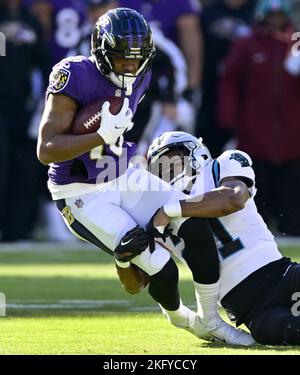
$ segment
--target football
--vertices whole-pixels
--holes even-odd
[[[123,98],[117,97],[109,97],[107,98],[103,98],[95,101],[84,107],[80,109],[75,118],[72,125],[71,130],[71,134],[76,135],[88,134],[96,132],[99,129],[101,121],[101,110],[102,106],[105,101],[109,101],[110,105],[109,111],[113,114],[117,114],[120,110],[123,104]]]

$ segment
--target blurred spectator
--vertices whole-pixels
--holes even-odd
[[[181,50],[186,60],[188,77],[188,83],[183,96],[191,105],[190,111],[201,104],[201,93],[200,89],[201,85],[202,59],[202,39],[199,24],[199,13],[201,8],[198,0],[121,0],[120,5],[135,9],[141,13],[149,21],[151,26],[154,25],[163,32],[164,36],[174,42]]]
[[[32,14],[38,19],[42,26],[43,27],[45,36],[47,40],[50,40],[52,35],[53,26],[52,22],[53,10],[53,6],[51,1],[49,0],[24,0],[24,4],[25,4],[30,7],[29,8],[31,13]]]
[[[68,51],[79,43],[81,36],[81,27],[86,18],[86,6],[85,1],[81,0],[23,0],[24,3],[39,20],[43,26],[48,38],[48,42],[52,57],[52,65],[54,65],[66,56]]]
[[[256,0],[223,0],[219,1],[215,1],[211,4],[203,7],[201,15],[201,23],[204,41],[204,55],[203,78],[203,95],[202,106],[198,117],[196,134],[203,137],[213,156],[216,156],[220,154],[224,145],[228,139],[228,132],[221,131],[217,118],[217,93],[218,73],[233,41],[240,37],[249,35],[251,31],[251,25],[253,21],[254,8]]]
[[[77,45],[68,52],[68,56],[80,55],[89,56],[91,48],[91,34],[93,26],[99,17],[106,13],[110,9],[118,7],[118,0],[87,0],[87,17],[81,28],[81,37]]]
[[[290,22],[290,9],[288,0],[263,0],[258,2],[256,17],[258,22],[253,31],[253,35],[240,40],[235,43],[226,61],[224,73],[220,86],[219,107],[220,123],[227,129],[234,129],[239,148],[249,153],[253,159],[257,185],[259,189],[256,198],[258,209],[266,221],[270,222],[270,218],[275,218],[280,232],[290,235],[300,235],[300,148],[299,144],[300,118],[300,57],[292,54],[292,35],[294,29]]]
[[[293,11],[292,12],[293,21],[298,31],[300,30],[300,0],[292,0]]]
[[[46,85],[50,69],[49,58],[44,42],[42,29],[39,23],[22,8],[19,0],[2,0],[0,16],[0,30],[6,37],[6,56],[0,58],[0,166],[1,173],[0,186],[0,229],[2,241],[11,241],[29,239],[36,219],[38,204],[38,163],[35,152],[35,142],[27,136],[30,117],[32,110],[31,72],[34,67],[40,67]]]

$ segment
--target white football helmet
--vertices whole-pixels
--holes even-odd
[[[182,172],[173,178],[170,182],[171,185],[174,185],[182,190],[187,186],[188,182],[201,172],[201,171],[212,159],[209,151],[202,141],[202,138],[198,138],[185,132],[179,131],[174,131],[170,132],[166,132],[154,139],[148,150],[147,156],[148,168],[149,172],[156,170],[154,167],[162,156],[168,152],[176,149],[180,150],[184,149],[186,151],[188,158],[187,162]],[[193,170],[193,176],[189,176],[187,172],[189,170]]]

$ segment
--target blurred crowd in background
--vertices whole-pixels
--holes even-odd
[[[0,241],[6,242],[42,239],[49,241],[67,241],[71,238],[50,198],[46,185],[47,169],[36,160],[36,139],[44,102],[44,93],[52,66],[68,55],[90,55],[90,32],[97,18],[111,8],[125,6],[138,10],[151,24],[158,53],[154,59],[152,85],[135,116],[135,126],[126,136],[128,140],[136,142],[140,154],[145,154],[153,138],[164,131],[183,130],[202,137],[214,158],[227,149],[238,148],[249,153],[253,161],[258,191],[255,199],[260,213],[274,232],[282,235],[300,236],[300,126],[300,42],[300,35],[295,34],[300,28],[300,0],[71,0],[0,0],[0,31],[6,36],[6,56],[0,56]]]

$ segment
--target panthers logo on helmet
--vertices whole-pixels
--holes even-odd
[[[50,83],[49,88],[51,92],[58,92],[62,90],[67,84],[69,80],[71,73],[70,71],[62,68],[58,69],[60,70],[56,70],[51,73],[50,79]]]
[[[231,154],[231,155],[229,159],[231,160],[233,159],[237,161],[241,164],[242,167],[250,167],[250,164],[247,158],[241,154],[239,153],[235,153]]]

